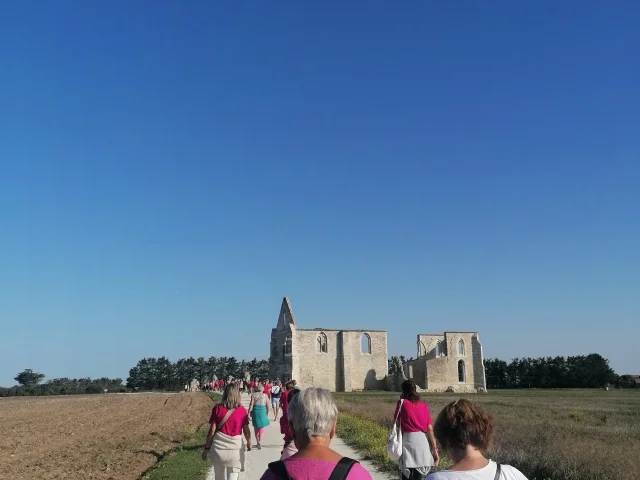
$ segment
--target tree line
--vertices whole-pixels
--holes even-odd
[[[123,384],[120,378],[111,379],[105,377],[96,379],[86,378],[55,378],[41,383],[45,376],[44,374],[35,372],[29,368],[18,374],[14,379],[19,385],[7,388],[0,388],[0,397],[19,396],[67,395],[80,394],[89,394],[102,393],[106,390],[109,392],[125,392],[126,388]]]
[[[508,362],[495,358],[484,360],[487,388],[491,389],[508,388],[601,388],[607,386],[614,386],[622,388],[632,388],[636,386],[632,377],[628,375],[618,376],[611,367],[607,359],[598,354],[594,354],[563,357],[564,356],[533,358],[516,358]]]
[[[253,378],[267,379],[269,374],[269,366],[268,361],[255,359],[248,361],[242,360],[238,361],[235,357],[213,357],[185,358],[172,362],[164,356],[159,358],[142,358],[129,372],[126,385],[129,389],[140,390],[158,390],[175,391],[183,389],[184,385],[189,384],[193,379],[197,380],[202,384],[206,381],[211,381],[214,377],[220,379],[243,378],[246,372]]]
[[[7,388],[0,387],[0,397],[17,396],[65,395],[82,394],[94,394],[106,392],[119,393],[130,391],[149,391],[153,390],[172,391],[179,391],[193,380],[198,380],[201,384],[216,377],[220,379],[241,378],[248,372],[252,378],[268,379],[269,367],[267,360],[254,359],[249,361],[239,360],[234,357],[185,358],[172,362],[164,356],[159,358],[142,358],[129,372],[125,385],[120,378],[111,379],[105,377],[96,379],[86,378],[56,378],[43,382],[45,375],[29,369],[20,372],[14,379],[19,385]]]
[[[155,390],[178,391],[195,379],[202,383],[215,377],[219,379],[242,378],[247,371],[252,378],[268,379],[269,365],[267,360],[238,361],[235,357],[184,358],[171,363],[165,356],[158,358],[142,358],[130,371],[125,386],[120,378],[111,379],[105,377],[96,379],[86,378],[55,378],[42,383],[45,375],[26,368],[14,378],[19,385],[8,388],[0,388],[0,397],[20,396],[90,394],[95,393]],[[591,354],[584,356],[525,358],[517,358],[508,362],[496,358],[484,359],[487,389],[520,388],[601,388],[608,385],[623,388],[633,388],[639,386],[630,375],[617,375],[610,366],[607,359],[598,354]],[[402,376],[401,367],[406,361],[404,356],[389,358],[389,375]]]

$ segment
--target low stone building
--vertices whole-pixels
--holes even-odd
[[[458,392],[467,392],[486,391],[486,382],[482,348],[477,332],[445,332],[441,334],[418,334],[417,339],[417,359],[406,362],[403,367],[407,378],[413,379],[420,388],[430,391],[441,391],[452,390]]]
[[[285,297],[282,302],[276,328],[272,328],[269,361],[271,378],[278,378],[282,380],[295,379],[301,387],[310,386],[317,386],[340,392],[381,389],[385,389],[388,370],[387,351],[387,331],[373,330],[352,330],[321,328],[306,329],[298,328],[289,300]]]

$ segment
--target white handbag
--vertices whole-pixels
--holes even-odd
[[[402,456],[403,447],[402,444],[402,434],[400,426],[398,425],[398,421],[404,400],[400,400],[400,405],[392,427],[390,435],[388,440],[386,449],[390,459],[394,462],[398,462]]]

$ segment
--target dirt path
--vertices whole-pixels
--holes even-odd
[[[251,452],[247,452],[245,471],[240,473],[239,480],[259,480],[267,468],[269,463],[279,459],[283,445],[283,438],[280,432],[279,422],[273,422],[266,428],[262,441],[262,449],[260,450],[253,448]],[[375,466],[370,462],[361,459],[361,455],[350,447],[345,444],[342,440],[336,437],[331,443],[331,448],[343,455],[358,460],[364,468],[368,470],[372,476],[373,480],[389,480],[395,478],[385,473],[379,472]],[[243,395],[242,399],[244,407],[248,408],[250,395]],[[216,479],[212,468],[207,476],[207,480],[225,480],[223,479]],[[255,444],[254,438],[251,444]],[[251,428],[253,437],[253,428]]]

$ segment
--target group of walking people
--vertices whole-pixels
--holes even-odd
[[[283,435],[283,447],[278,459],[271,463],[260,480],[371,480],[371,474],[355,460],[344,457],[329,447],[335,435],[338,416],[338,410],[329,390],[313,387],[299,390],[294,381],[288,381],[283,389],[279,382],[274,382],[267,391],[266,385],[258,384],[251,398],[248,411],[242,406],[240,390],[236,384],[228,384],[224,391],[222,401],[213,408],[209,430],[202,455],[203,459],[210,457],[216,480],[238,480],[239,473],[244,469],[245,455],[253,449],[249,423],[253,424],[257,450],[261,448],[261,441],[272,411],[275,422],[278,418],[278,409],[282,412],[280,419],[280,430]],[[477,404],[463,398],[447,405],[433,423],[427,404],[421,400],[414,381],[408,380],[402,383],[402,392],[396,406],[394,418],[402,438],[402,451],[398,462],[402,480],[423,480],[441,461],[441,449],[453,463],[449,468],[431,473],[426,480],[527,480],[523,474],[512,466],[499,464],[487,458],[486,454],[494,435],[493,418]]]

